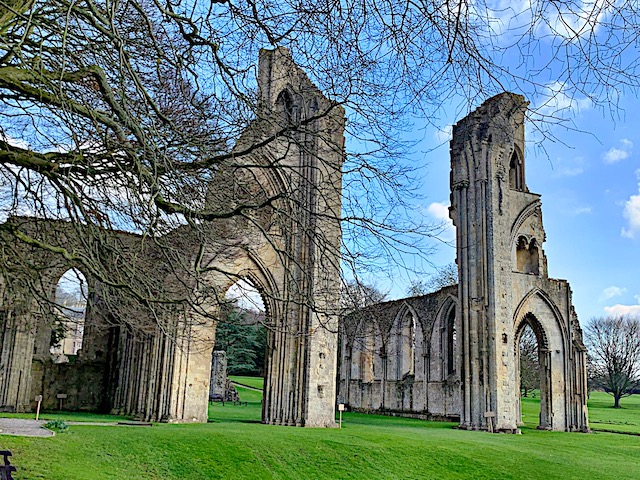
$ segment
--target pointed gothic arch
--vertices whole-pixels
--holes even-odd
[[[522,191],[526,191],[524,176],[524,161],[522,153],[520,149],[517,145],[514,145],[509,165],[509,187],[513,190]]]
[[[459,369],[459,362],[458,339],[456,322],[457,304],[456,298],[450,295],[445,298],[437,312],[435,318],[431,331],[430,350],[431,365],[429,374],[430,380],[437,381],[446,381],[449,377],[458,373]]]
[[[389,341],[393,343],[391,350],[394,356],[393,360],[395,368],[392,374],[395,380],[402,380],[408,376],[415,376],[416,335],[418,326],[418,318],[414,309],[405,302],[400,309],[394,320]]]
[[[519,339],[526,325],[530,325],[535,334],[539,348],[540,380],[540,415],[538,428],[549,430],[563,430],[567,428],[566,423],[570,417],[571,399],[567,386],[572,380],[567,365],[567,359],[571,347],[567,341],[570,335],[558,308],[546,292],[538,288],[533,288],[520,302],[514,316],[514,345],[516,362],[514,376],[519,389]]]

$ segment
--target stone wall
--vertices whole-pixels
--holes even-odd
[[[429,295],[415,297],[373,305],[344,317],[341,326],[341,358],[338,399],[338,403],[345,403],[351,410],[385,412],[430,418],[458,419],[460,414],[459,374],[458,357],[454,326],[451,320],[455,318],[456,302],[456,286],[451,286]]]

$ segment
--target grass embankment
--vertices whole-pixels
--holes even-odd
[[[588,402],[589,410],[589,420],[590,428],[594,431],[606,431],[635,434],[640,434],[640,395],[633,395],[629,397],[624,397],[621,402],[622,408],[613,408],[613,397],[603,392],[592,392]],[[525,423],[525,427],[537,427],[539,420],[539,413],[540,403],[539,398],[526,397],[522,399],[522,419]]]
[[[262,390],[263,389],[264,379],[261,377],[237,376],[229,376],[231,381],[241,385],[244,385]]]
[[[593,392],[589,400],[589,413],[590,427],[594,430],[611,430],[620,432],[640,434],[640,395],[634,395],[622,398],[620,403],[622,408],[613,408],[613,397],[603,392]]]
[[[527,478],[531,479],[576,478],[636,478],[640,467],[640,437],[602,433],[589,435],[539,431],[528,425],[520,436],[452,430],[453,424],[349,413],[344,413],[344,429],[305,429],[260,425],[259,391],[238,388],[240,396],[247,406],[213,403],[209,410],[212,423],[204,425],[157,425],[152,428],[73,426],[67,433],[46,439],[0,437],[0,447],[13,450],[12,462],[19,468],[15,479],[81,480],[122,479],[210,479],[220,478],[251,479],[271,478],[330,479],[364,478],[368,479]],[[525,413],[535,419],[535,402],[526,401]]]

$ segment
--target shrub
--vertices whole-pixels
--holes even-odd
[[[51,420],[44,424],[44,428],[46,428],[53,431],[58,433],[62,433],[68,430],[68,426],[64,421],[60,420]]]

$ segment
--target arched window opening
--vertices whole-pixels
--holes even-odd
[[[88,288],[86,278],[79,270],[72,268],[64,273],[57,282],[55,294],[54,319],[52,326],[50,353],[57,357],[59,362],[68,361],[68,357],[77,355],[82,346],[87,308]]]
[[[360,362],[361,379],[363,383],[373,383],[375,376],[375,327],[373,322],[369,322],[365,329],[364,336],[361,343]]]
[[[283,90],[278,96],[276,103],[276,109],[279,115],[282,126],[291,126],[299,124],[299,106],[294,102],[294,98],[288,90]]]
[[[517,149],[515,147],[510,161],[509,176],[509,184],[510,188],[515,190],[522,191],[524,190],[524,177],[523,166],[522,161]]]
[[[539,275],[539,251],[537,242],[534,238],[529,242],[525,236],[519,236],[516,246],[516,271],[523,273]]]
[[[397,380],[403,380],[406,376],[415,374],[415,332],[416,328],[415,319],[411,312],[407,311],[402,318],[396,332],[397,338],[396,350],[397,354]]]
[[[227,375],[263,376],[267,341],[266,316],[264,302],[261,294],[258,290],[249,280],[241,279],[230,287],[225,296],[225,302],[221,307],[216,329],[214,352],[225,351]]]
[[[455,306],[450,309],[446,322],[447,340],[447,374],[450,375],[456,373],[456,366],[455,357],[457,349],[457,335],[455,323],[456,311],[455,312]]]

